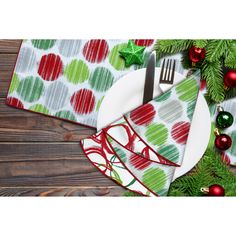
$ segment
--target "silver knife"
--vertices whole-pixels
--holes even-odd
[[[154,83],[155,73],[156,59],[156,55],[155,51],[153,52],[152,52],[148,60],[146,71],[145,80],[144,88],[143,99],[143,104],[145,104],[152,100],[153,98]]]

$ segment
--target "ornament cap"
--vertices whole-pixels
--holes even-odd
[[[206,194],[209,193],[209,187],[202,187],[200,190],[201,192]]]
[[[228,91],[230,90],[230,87],[229,87],[224,84],[224,88],[227,92]]]
[[[220,134],[220,132],[218,128],[215,128],[214,131],[215,136],[219,136]]]
[[[217,108],[218,113],[219,112],[220,112],[224,111],[223,107],[219,106]]]

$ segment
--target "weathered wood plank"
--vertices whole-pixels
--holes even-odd
[[[35,142],[39,141],[42,142],[48,141],[52,142],[61,141],[78,141],[95,133],[97,130],[89,128],[76,124],[58,119],[26,111],[24,111],[5,105],[5,99],[0,99],[0,142],[18,142],[16,141],[25,142]]]
[[[7,54],[5,53],[13,54],[17,54],[19,51],[22,40],[12,40],[0,39],[0,54]]]
[[[0,187],[27,186],[103,186],[117,186],[114,182],[103,176],[87,159],[82,152],[80,146],[76,143],[26,143],[0,143]]]
[[[22,40],[0,40],[0,53],[14,53],[14,54],[18,53],[21,43]]]
[[[35,187],[36,188],[28,187],[12,187],[0,188],[0,196],[53,196],[121,196],[125,193],[125,189],[119,186],[105,187],[90,187],[84,186],[86,187],[54,187],[50,188],[44,187],[45,188]]]
[[[7,95],[8,90],[11,79],[12,74],[12,70],[8,71],[0,71],[0,98],[5,98]],[[1,64],[0,67],[1,69]]]
[[[12,71],[14,68],[15,63],[17,58],[17,54],[11,54],[7,53],[5,54],[0,54],[0,71],[4,72],[5,71]]]
[[[83,164],[85,164],[90,167],[91,166],[87,159],[84,155],[79,143],[77,142],[42,142],[44,143],[36,142],[32,142],[28,143],[22,142],[0,142],[0,165],[3,165],[3,163],[9,163],[18,162],[16,163],[25,162],[34,162],[47,161],[66,160],[79,160]],[[84,167],[86,168],[86,166],[81,166],[81,168]],[[0,177],[1,175],[4,173],[0,173]]]

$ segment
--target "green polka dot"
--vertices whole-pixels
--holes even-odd
[[[76,59],[69,62],[71,63],[67,65],[65,69],[64,74],[71,83],[75,84],[82,83],[87,80],[88,80],[89,76],[89,69],[87,65],[81,60],[76,60]]]
[[[42,49],[46,50],[53,47],[56,41],[57,40],[31,40],[32,43],[34,47],[39,48],[37,49]]]
[[[118,155],[122,162],[126,163],[127,159],[126,155],[124,151],[116,147],[114,147],[114,149],[117,155]]]
[[[72,112],[68,111],[60,111],[54,114],[56,115],[54,116],[69,120],[76,121],[77,121],[75,116]]]
[[[103,92],[107,90],[112,86],[114,79],[114,77],[111,72],[107,69],[102,67],[99,67],[95,69],[91,77],[90,76],[89,82],[90,86],[97,91]]]
[[[188,103],[187,110],[187,115],[190,120],[192,119],[193,115],[195,109],[196,101],[192,101]]]
[[[157,150],[158,153],[169,160],[175,163],[177,163],[177,162],[179,158],[179,151],[177,147],[173,145],[166,145],[168,146],[163,146]]]
[[[144,172],[142,179],[142,181],[147,187],[155,192],[157,192],[162,191],[165,186],[167,179],[167,177],[164,171],[158,168],[150,168]]]
[[[171,94],[171,90],[168,91],[159,96],[154,99],[156,102],[159,102],[167,100],[170,96]]]
[[[236,156],[236,132],[234,131],[233,131],[230,136],[231,136],[232,141],[232,145],[230,149],[230,153],[234,156]]]
[[[102,102],[104,98],[104,95],[102,98],[98,100],[96,107],[96,111],[98,112],[100,108]]]
[[[122,49],[127,47],[127,44],[125,43],[121,44],[119,44],[113,47],[109,55],[109,61],[112,66],[117,70],[125,70],[125,63],[124,59],[120,56],[119,51]]]
[[[29,102],[33,102],[38,101],[44,90],[44,85],[41,79],[38,77],[29,76],[22,80],[21,80],[19,85],[17,89],[17,92],[21,98],[22,99],[25,101]]]
[[[198,91],[198,86],[196,80],[189,78],[187,79],[186,79],[177,85],[176,86],[176,91],[178,96],[180,100],[185,101],[190,101],[196,99]]]
[[[45,114],[49,114],[49,110],[44,106],[40,104],[38,104],[31,106],[29,109],[29,110],[42,113]]]
[[[20,81],[18,76],[15,72],[12,78],[11,84],[9,90],[10,95],[12,93],[16,90],[19,85]]]
[[[166,141],[168,137],[168,129],[162,124],[158,124],[154,123],[154,124],[149,125],[146,130],[145,135],[148,141],[154,145],[163,145]]]

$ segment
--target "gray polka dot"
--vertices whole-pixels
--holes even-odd
[[[58,47],[59,51],[63,56],[70,57],[78,55],[80,51],[81,44],[81,40],[60,40]]]
[[[51,109],[56,110],[63,108],[65,106],[69,99],[69,89],[62,83],[63,82],[57,81],[55,82],[49,86],[45,93],[45,103],[46,107]]]
[[[176,120],[182,116],[183,112],[183,108],[180,102],[176,100],[172,100],[165,103],[158,109],[158,113],[160,118],[167,123],[170,123]]]
[[[19,54],[17,61],[16,68],[16,72],[18,73],[22,73],[30,71],[36,66],[36,55],[33,50],[27,47],[22,47]]]

